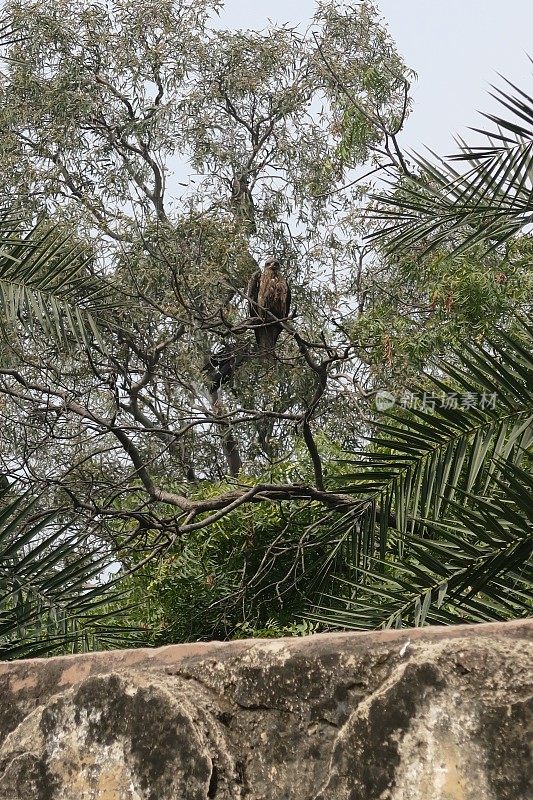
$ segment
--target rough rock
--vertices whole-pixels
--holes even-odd
[[[0,663],[0,800],[277,800],[529,800],[533,795],[533,773],[530,746],[533,727],[533,621],[511,623],[351,634],[323,634],[300,639],[262,640],[172,646],[156,650],[137,650]]]

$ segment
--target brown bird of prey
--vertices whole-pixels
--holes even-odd
[[[255,333],[258,351],[264,355],[273,356],[278,338],[283,328],[282,324],[275,320],[286,320],[289,314],[291,298],[291,292],[287,281],[280,271],[280,261],[273,256],[268,256],[263,271],[259,270],[253,274],[249,282],[247,292],[249,300],[249,312],[255,326]]]

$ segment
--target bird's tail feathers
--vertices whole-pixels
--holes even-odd
[[[275,359],[275,354],[277,341],[281,332],[281,327],[277,324],[273,324],[271,325],[265,325],[256,329],[257,350],[259,355],[264,358],[271,360]]]

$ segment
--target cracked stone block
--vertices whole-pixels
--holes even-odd
[[[354,634],[326,634],[297,639],[180,645],[153,650],[122,651],[0,664],[0,800],[326,800],[529,800],[533,795],[532,759],[533,695],[532,621],[510,623]]]
[[[142,676],[112,673],[105,675],[88,677],[75,687],[52,697],[29,714],[6,738],[0,752],[0,797],[4,800],[32,799],[39,800],[158,800],[201,800],[212,797],[240,798],[235,767],[216,719],[212,717],[199,690],[181,686],[143,680]]]

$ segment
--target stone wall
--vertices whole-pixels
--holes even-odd
[[[187,645],[0,664],[0,800],[322,800],[529,800],[533,797],[532,766],[527,734],[532,728],[532,622],[351,634],[328,634],[299,639],[261,640]]]

